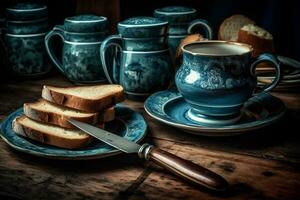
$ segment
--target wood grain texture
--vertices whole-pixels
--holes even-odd
[[[11,149],[4,141],[0,139],[0,197],[12,196],[17,199],[159,199],[297,199],[300,194],[299,188],[300,184],[300,142],[298,138],[298,125],[300,118],[300,92],[296,93],[275,93],[275,95],[283,99],[289,109],[286,116],[278,123],[267,128],[236,137],[224,138],[212,138],[197,136],[185,133],[177,129],[158,122],[147,115],[144,111],[142,102],[125,100],[124,104],[143,114],[148,124],[148,134],[144,142],[153,144],[167,151],[201,165],[225,177],[230,185],[229,191],[225,193],[214,193],[200,187],[196,187],[185,182],[163,169],[152,164],[147,164],[143,162],[134,155],[122,155],[91,161],[57,161],[39,158],[21,153]],[[29,102],[40,98],[42,85],[72,85],[60,76],[54,76],[44,80],[28,81],[12,81],[0,84],[0,120],[4,119],[9,113],[22,106],[24,102]]]

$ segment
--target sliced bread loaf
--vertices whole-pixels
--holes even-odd
[[[24,103],[24,114],[28,117],[35,120],[55,125],[66,128],[74,128],[74,126],[70,124],[67,120],[71,118],[80,121],[95,125],[98,124],[102,124],[107,121],[110,121],[114,119],[114,107],[106,109],[100,113],[90,113],[66,107],[56,104],[50,102],[40,98],[37,102],[31,103]]]
[[[93,138],[87,134],[79,130],[75,130],[67,129],[60,127],[48,124],[43,123],[33,120],[29,118],[24,115],[18,117],[14,120],[12,124],[14,132],[25,137],[35,140],[39,142],[59,147],[63,148],[72,149],[80,148],[86,146]]]
[[[274,46],[273,36],[267,31],[264,29],[258,26],[251,24],[249,24],[244,26],[240,29],[238,33],[238,37],[237,41],[239,42],[248,44],[252,46],[254,50],[253,52],[253,56],[256,57],[260,54],[263,53],[267,52],[272,53],[275,51]]]
[[[234,15],[230,17],[225,19],[222,23],[219,29],[218,38],[219,40],[236,41],[237,41],[238,35],[239,30],[245,25],[250,24],[255,24],[255,22],[243,15]]]
[[[91,112],[97,112],[101,111],[106,108],[108,108],[119,102],[123,101],[124,99],[123,87],[119,85],[107,85],[87,86],[67,87],[63,88],[59,87],[48,86],[44,85],[42,92],[42,98],[54,103],[59,104],[71,108],[77,109],[82,111]]]

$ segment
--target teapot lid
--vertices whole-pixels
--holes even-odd
[[[166,6],[168,7],[159,8],[155,10],[156,13],[165,14],[174,14],[172,15],[179,14],[189,14],[196,13],[196,9],[188,7],[180,6]]]
[[[67,17],[64,22],[65,30],[71,32],[85,33],[98,32],[104,32],[108,31],[108,20],[107,18],[103,16],[91,15],[76,15],[78,16]]]
[[[118,23],[118,26],[136,26],[134,27],[141,26],[154,26],[167,25],[168,22],[161,20],[157,18],[151,17],[131,17],[133,18],[129,18],[123,21]]]
[[[6,8],[6,16],[8,20],[24,21],[25,20],[33,20],[47,17],[48,13],[48,9],[46,5],[42,4],[34,3],[18,3],[10,7]]]
[[[151,17],[132,17],[118,23],[118,29],[119,33],[125,37],[155,37],[159,36],[166,35],[167,28],[168,26],[168,22],[157,18]]]
[[[180,6],[169,6],[167,7],[159,8],[154,11],[154,16],[160,19],[165,20],[172,24],[175,24],[188,23],[195,19],[197,14],[197,10],[193,8]]]

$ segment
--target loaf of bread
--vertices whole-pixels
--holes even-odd
[[[237,41],[238,37],[238,33],[241,28],[245,25],[250,24],[255,24],[255,22],[247,17],[243,15],[234,15],[230,17],[225,19],[222,23],[219,29],[218,35],[218,39],[220,40],[233,41]]]
[[[48,86],[44,85],[42,92],[42,98],[48,101],[61,105],[83,111],[90,112],[97,112],[101,111],[106,108],[108,108],[119,102],[123,101],[124,99],[123,87],[119,85],[109,85],[87,86],[82,86],[62,88],[58,87]]]
[[[87,145],[92,139],[92,137],[85,133],[79,130],[75,129],[74,130],[70,129],[66,129],[61,127],[48,124],[39,122],[31,119],[23,115],[13,120],[12,126],[15,133],[22,136],[27,137],[36,141],[50,145],[70,149],[74,149],[83,147]]]
[[[25,103],[23,107],[24,109],[24,114],[28,117],[34,120],[59,126],[65,128],[76,128],[68,122],[68,119],[74,119],[83,122],[95,125],[101,125],[105,122],[110,121],[114,119],[114,109],[113,107],[106,109],[99,113],[90,113],[70,108],[49,102],[43,99],[37,101],[32,103]]]
[[[240,29],[238,33],[238,37],[237,41],[239,42],[248,44],[252,46],[254,51],[253,52],[253,56],[256,57],[262,53],[272,53],[275,51],[273,37],[269,32],[260,27],[256,25],[250,24],[244,26]]]

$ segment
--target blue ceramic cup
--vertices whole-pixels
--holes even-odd
[[[45,38],[45,44],[49,57],[57,68],[72,82],[84,84],[102,82],[106,81],[100,59],[99,51],[102,40],[108,36],[108,22],[106,17],[91,15],[80,15],[78,16],[69,17],[65,19],[64,25],[59,25],[54,27],[53,30],[48,33]],[[63,42],[63,47],[61,59],[57,58],[51,45],[55,38],[54,36],[59,36]]]
[[[187,7],[179,6],[169,6],[167,7],[159,8],[154,11],[154,16],[158,18],[169,22],[168,37],[168,43],[174,56],[181,41],[181,40],[188,36],[189,34],[193,33],[197,30],[200,29],[204,31],[204,37],[211,40],[213,36],[213,32],[211,27],[207,21],[203,19],[197,19],[197,13],[196,9]]]
[[[119,34],[110,36],[103,41],[100,52],[102,64],[105,74],[110,83],[117,83],[123,86],[126,94],[130,97],[134,98],[139,97],[144,97],[148,96],[154,92],[159,90],[166,89],[170,83],[172,75],[172,64],[169,50],[166,43],[166,35],[168,22],[151,17],[134,17],[123,21],[118,24],[118,28]],[[108,50],[116,49],[110,56],[107,56],[108,51]],[[112,60],[107,59],[112,57]]]
[[[263,92],[267,92],[274,88],[278,83],[281,77],[279,61],[272,54],[261,54],[256,60],[252,61],[252,47],[248,45],[239,43],[222,41],[207,41],[188,44],[182,47],[183,53],[183,63],[177,72],[175,79],[177,88],[191,108],[187,113],[187,117],[192,120],[201,123],[217,125],[225,125],[232,124],[239,120],[241,113],[240,111],[243,105],[253,94],[257,84],[255,69],[258,64],[262,62],[267,62],[274,66],[276,73],[276,77],[270,86],[263,88]]]

